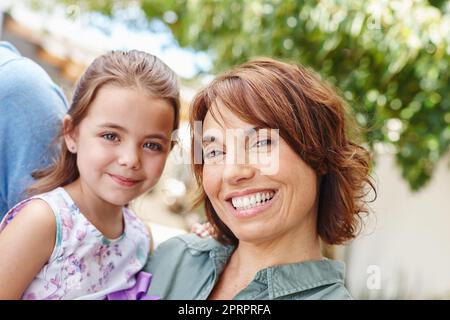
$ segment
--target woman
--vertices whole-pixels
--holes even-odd
[[[374,189],[368,175],[370,159],[367,150],[349,140],[347,133],[344,104],[334,90],[305,68],[269,59],[261,59],[244,64],[218,77],[208,86],[198,93],[192,104],[190,122],[194,132],[192,154],[194,172],[201,189],[196,204],[204,202],[208,220],[215,228],[217,241],[211,238],[202,239],[194,235],[185,235],[171,239],[159,246],[146,269],[153,274],[153,281],[148,293],[166,299],[351,299],[344,285],[344,263],[326,259],[321,254],[320,239],[329,244],[340,244],[355,236],[359,215],[367,211],[365,200],[367,187]]]

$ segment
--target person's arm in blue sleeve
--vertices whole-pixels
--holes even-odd
[[[41,67],[31,60],[21,56],[19,52],[10,44],[6,42],[0,42],[0,218],[14,205],[26,196],[25,191],[33,181],[31,174],[34,170],[45,167],[50,164],[53,154],[52,143],[58,132],[62,118],[67,110],[67,101],[61,89],[51,80],[49,76]]]

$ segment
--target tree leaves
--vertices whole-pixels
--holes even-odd
[[[236,0],[142,0],[141,5],[148,19],[159,19],[166,22],[181,46],[209,52],[214,60],[215,72],[222,71],[232,66],[258,56],[268,56],[309,65],[337,87],[355,113],[358,123],[365,128],[364,138],[372,148],[379,141],[393,146],[402,174],[413,190],[418,190],[430,180],[437,162],[448,151],[450,142],[450,82],[449,76],[450,52],[450,1],[436,1],[328,0],[280,1],[254,0],[250,1]],[[79,1],[92,9],[110,13],[109,0]],[[395,133],[388,126],[392,118],[402,124],[402,129]]]

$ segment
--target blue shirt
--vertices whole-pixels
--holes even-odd
[[[7,42],[0,42],[0,219],[14,205],[27,196],[23,193],[33,181],[31,175],[32,171],[48,166],[53,156],[51,143],[59,130],[62,118],[67,110],[67,101],[61,89],[55,84],[41,67],[29,59],[22,57],[15,47]]]
[[[163,299],[203,300],[209,297],[234,248],[233,246],[224,246],[212,238],[203,239],[193,234],[176,236],[159,245],[147,264],[145,270],[153,274],[152,282],[147,294],[159,296]],[[273,266],[258,271],[250,284],[236,295],[233,299],[258,300],[272,300],[276,299],[285,300],[310,299],[352,299],[344,284],[345,267],[343,262],[325,259],[318,261],[311,261]]]

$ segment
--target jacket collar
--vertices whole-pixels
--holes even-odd
[[[255,281],[266,285],[269,293],[269,299],[276,299],[283,296],[337,283],[344,284],[345,272],[345,266],[344,262],[327,259],[310,261],[272,266],[261,270],[256,273],[253,282]],[[203,252],[209,252],[209,256],[213,261],[218,273],[222,271],[225,265],[234,249],[234,246],[228,245],[224,245],[211,238],[203,239],[193,235],[184,239],[188,248]]]

